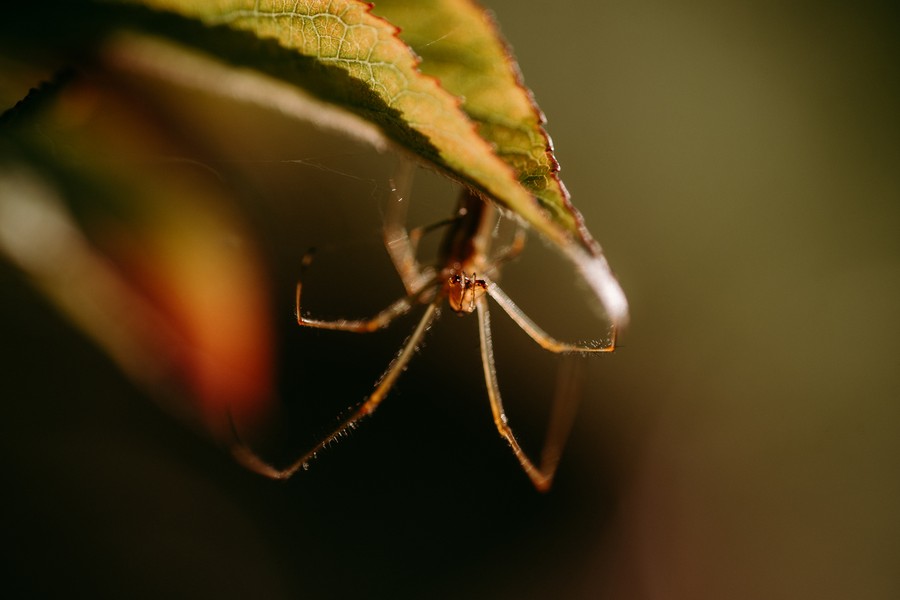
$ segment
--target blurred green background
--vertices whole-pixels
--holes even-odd
[[[553,491],[537,495],[493,429],[478,366],[475,322],[445,315],[382,410],[293,481],[278,484],[244,471],[208,439],[163,412],[101,352],[59,316],[12,265],[1,265],[4,415],[0,427],[4,496],[4,584],[15,593],[67,595],[77,589],[104,596],[544,598],[707,599],[900,598],[900,160],[899,14],[890,3],[556,2],[551,8],[496,1],[490,3],[548,120],[564,180],[623,284],[632,306],[632,321],[616,354],[588,361],[588,388]],[[312,244],[322,248],[310,274],[309,300],[321,313],[346,314],[375,310],[400,292],[378,243],[379,208],[393,159],[266,111],[142,80],[134,88],[168,109],[169,118],[220,153],[213,170],[239,174],[245,203],[236,208],[265,260],[277,347],[277,388],[298,423],[319,399],[336,411],[366,393],[412,325],[408,320],[374,340],[298,330],[291,314],[299,257]],[[604,324],[580,316],[578,288],[557,277],[553,258],[534,242],[522,260],[508,266],[507,292],[549,329],[588,339]],[[540,403],[550,395],[557,363],[531,347],[496,311],[499,378],[514,420],[526,434],[540,434]],[[454,200],[451,185],[425,175],[415,191],[446,215]]]

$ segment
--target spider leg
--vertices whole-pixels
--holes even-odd
[[[568,353],[572,352],[587,353],[614,352],[616,344],[616,329],[613,328],[609,344],[604,346],[596,346],[583,343],[571,343],[559,341],[548,334],[529,318],[496,283],[485,277],[488,293],[513,320],[523,330],[536,342],[545,349],[555,353]]]
[[[549,490],[558,466],[562,448],[567,437],[573,421],[578,397],[571,378],[560,378],[554,403],[547,435],[542,452],[540,466],[535,465],[521,447],[510,426],[503,405],[497,377],[492,345],[489,312],[486,299],[480,298],[477,304],[479,324],[481,355],[489,399],[495,424],[499,433],[509,444],[516,458],[536,489],[543,492]]]
[[[584,372],[584,361],[579,357],[571,355],[564,355],[557,376],[555,395],[552,402],[550,419],[541,457],[542,467],[554,474],[559,463],[563,449],[572,427],[582,395],[582,387]]]
[[[410,229],[406,228],[408,205],[415,164],[410,161],[402,159],[390,183],[390,192],[384,219],[383,236],[386,249],[408,292],[411,293],[422,286],[423,282],[428,280],[434,275],[432,267],[422,267],[416,257],[419,242],[428,233],[451,224],[459,220],[460,214],[436,222]]]
[[[410,234],[406,228],[408,205],[415,165],[412,161],[401,158],[394,174],[390,181],[390,191],[384,218],[383,236],[386,249],[408,293],[411,294],[416,290],[421,288],[425,278],[416,259],[415,244],[410,238]]]
[[[409,240],[413,252],[417,252],[418,244],[422,237],[430,232],[458,221],[459,215],[448,218],[426,225],[420,226],[408,231]]]
[[[439,305],[443,298],[439,296],[430,302],[422,318],[397,355],[377,382],[374,390],[357,409],[341,422],[335,430],[325,437],[312,448],[285,468],[277,468],[264,461],[254,452],[242,443],[233,423],[232,428],[234,440],[232,452],[236,459],[246,467],[262,475],[275,479],[286,479],[307,466],[317,453],[338,439],[357,424],[360,419],[374,412],[386,396],[415,353],[429,327],[439,315]]]
[[[301,310],[302,274],[311,263],[312,259],[312,251],[308,251],[304,256],[301,273],[301,278],[296,285],[296,303],[295,312],[298,324],[304,326],[323,329],[347,331],[361,333],[367,333],[375,331],[388,325],[396,318],[408,312],[414,303],[418,302],[432,290],[432,286],[436,281],[435,277],[425,283],[422,287],[406,296],[395,301],[372,317],[367,319],[349,320],[344,319],[326,320],[309,319],[303,316]]]
[[[517,224],[513,238],[511,242],[499,252],[496,255],[493,260],[493,264],[495,268],[500,265],[515,259],[523,251],[526,239],[526,230],[521,225]]]

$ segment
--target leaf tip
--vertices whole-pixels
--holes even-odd
[[[591,254],[576,246],[569,246],[567,252],[579,270],[591,289],[599,298],[609,318],[615,327],[622,328],[629,323],[629,305],[623,289],[615,277],[605,257],[602,253]]]

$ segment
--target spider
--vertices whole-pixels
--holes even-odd
[[[454,216],[429,226],[408,230],[405,224],[413,164],[404,160],[393,180],[383,230],[385,247],[405,287],[406,294],[370,318],[354,320],[318,320],[305,316],[301,309],[303,274],[312,262],[312,250],[303,257],[301,276],[296,287],[296,316],[299,326],[362,333],[374,332],[385,327],[418,304],[426,305],[424,313],[413,331],[375,385],[373,392],[328,435],[286,468],[275,468],[238,442],[233,451],[241,462],[256,472],[275,479],[287,479],[302,468],[321,450],[376,410],[409,362],[430,326],[438,316],[444,300],[456,314],[463,316],[475,312],[479,323],[481,360],[494,422],[499,433],[508,443],[524,471],[538,490],[547,491],[552,483],[574,410],[563,416],[556,408],[567,400],[564,386],[554,400],[555,413],[551,419],[539,465],[526,455],[513,433],[504,410],[495,366],[487,297],[491,298],[541,347],[555,353],[609,353],[615,350],[615,326],[608,345],[566,343],[553,338],[530,319],[492,279],[501,264],[517,256],[524,246],[524,229],[517,225],[513,241],[493,257],[490,252],[498,216],[496,207],[468,189],[463,190]],[[416,258],[417,245],[424,233],[446,226],[436,265],[421,265]]]

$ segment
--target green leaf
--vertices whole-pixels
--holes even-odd
[[[523,85],[518,67],[490,14],[470,0],[437,0],[426,3],[407,0],[379,0],[373,11],[401,28],[401,37],[422,59],[419,70],[438,79],[444,88],[461,99],[463,111],[477,124],[479,134],[492,143],[497,154],[515,170],[518,180],[535,196],[554,221],[569,231],[577,232],[579,218],[568,201],[568,195],[558,175],[559,166],[553,154],[551,141],[543,126],[545,121],[529,90]]]
[[[627,312],[627,303],[616,281],[612,278],[600,248],[587,229],[580,213],[570,201],[570,196],[558,174],[560,167],[554,155],[552,142],[544,127],[545,119],[531,92],[524,86],[520,69],[491,14],[472,0],[434,0],[426,3],[413,0],[378,0],[373,11],[401,28],[401,37],[421,58],[420,71],[438,79],[443,87],[461,99],[463,109],[477,125],[479,134],[493,145],[496,153],[513,168],[520,183],[538,200],[546,219],[569,236],[561,240],[550,235],[575,262],[600,296],[614,321],[624,322]],[[587,256],[575,248],[575,243],[587,251]],[[531,222],[541,231],[546,232],[540,223]]]
[[[597,244],[590,235],[561,182],[550,139],[543,128],[544,117],[521,82],[518,67],[485,10],[468,0],[442,0],[425,3],[414,0],[382,0],[376,9],[386,20],[371,15],[371,6],[355,0],[306,0],[289,4],[273,0],[221,0],[214,2],[174,0],[128,0],[209,23],[252,33],[259,38],[277,40],[280,47],[345,71],[352,79],[364,83],[369,95],[360,104],[355,97],[343,106],[378,124],[389,136],[451,175],[513,210],[568,254],[600,297],[612,319],[620,323],[626,320],[627,303]],[[403,40],[398,39],[396,25],[404,29]],[[421,62],[408,43],[424,58]],[[371,105],[388,108],[372,110]]]
[[[276,41],[281,53],[274,49],[263,69],[277,69],[293,83],[294,78],[272,62],[293,62],[295,53],[315,60],[315,64],[305,65],[314,78],[330,77],[334,83],[310,83],[310,76],[304,76],[297,83],[335,103],[376,123],[391,137],[419,156],[512,209],[551,237],[560,238],[560,227],[548,224],[528,192],[517,183],[514,172],[496,154],[490,144],[475,131],[470,120],[460,108],[458,99],[443,88],[435,78],[424,76],[417,68],[418,58],[397,36],[397,29],[385,20],[371,14],[369,5],[355,0],[309,1],[290,4],[275,1],[223,0],[216,2],[188,2],[176,0],[124,0],[198,20],[209,26],[222,26],[249,33],[261,40]],[[323,67],[331,69],[325,75]]]
[[[361,119],[416,157],[515,212],[556,245],[575,263],[602,301],[614,323],[626,320],[627,303],[597,244],[589,234],[561,183],[541,114],[521,82],[518,69],[487,13],[469,0],[442,0],[426,3],[413,0],[384,0],[377,11],[405,28],[402,41],[394,24],[372,13],[371,5],[355,0],[114,0],[98,2],[72,0],[23,9],[5,27],[21,41],[30,39],[35,53],[46,53],[46,46],[89,48],[101,45],[99,54],[118,66],[140,66],[179,77],[201,77],[193,55],[159,51],[160,45],[134,44],[108,43],[116,32],[136,31],[192,48],[244,73],[252,71],[305,91],[320,101],[321,113],[336,107]],[[34,11],[50,8],[58,16],[48,23]],[[257,84],[256,96],[266,95],[266,84]],[[407,41],[424,57],[424,63],[409,46]]]

